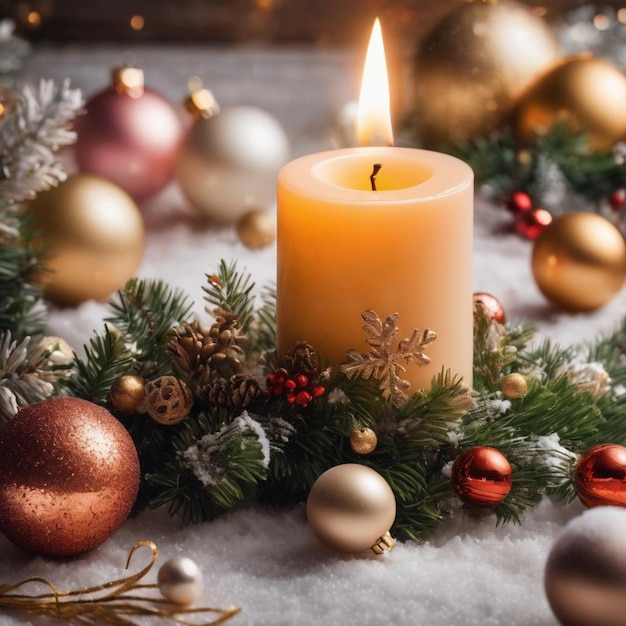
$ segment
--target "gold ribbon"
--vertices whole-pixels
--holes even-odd
[[[26,611],[68,621],[74,618],[83,623],[99,623],[118,624],[124,626],[136,626],[137,622],[132,621],[132,616],[149,616],[167,619],[183,626],[218,626],[240,612],[240,608],[182,607],[174,605],[161,597],[144,596],[133,593],[141,589],[158,589],[158,584],[140,584],[140,580],[151,570],[158,558],[158,552],[155,544],[150,541],[140,541],[132,547],[127,558],[126,569],[128,569],[135,551],[142,547],[150,548],[152,555],[151,562],[135,574],[99,585],[75,590],[60,591],[51,582],[41,577],[32,577],[14,584],[0,584],[0,608],[4,608]],[[39,583],[48,588],[49,592],[36,595],[14,593],[19,589],[31,583]],[[183,616],[193,615],[200,616],[204,613],[216,613],[217,617],[209,622],[187,621]]]

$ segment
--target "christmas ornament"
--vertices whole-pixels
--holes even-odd
[[[177,177],[180,187],[187,198],[203,217],[217,222],[234,224],[253,208],[266,209],[276,200],[275,179],[279,168],[288,160],[289,152],[288,140],[282,126],[268,113],[253,106],[231,106],[222,108],[219,113],[208,118],[200,117],[189,129],[180,150],[177,163]]]
[[[265,210],[253,210],[245,214],[237,223],[236,228],[239,238],[244,245],[250,249],[260,249],[270,245],[276,240],[276,219]]]
[[[143,404],[145,397],[145,387],[146,381],[142,377],[134,375],[123,375],[114,381],[109,394],[109,400],[113,408],[119,412],[128,414],[143,412]]]
[[[522,374],[516,373],[512,373],[503,377],[501,381],[501,390],[504,397],[510,400],[519,399],[525,396],[528,389],[528,385],[526,379]]]
[[[451,476],[453,488],[460,499],[467,505],[471,507],[491,507],[503,501],[510,491],[512,484],[512,469],[510,463],[502,453],[494,448],[483,446],[468,449],[461,453],[453,463]]]
[[[486,315],[491,320],[505,325],[506,319],[506,315],[503,306],[497,298],[490,294],[483,292],[475,292],[473,295],[474,308],[479,307]]]
[[[156,422],[165,425],[173,425],[178,423],[188,416],[193,404],[193,394],[187,384],[173,376],[162,376],[146,383],[144,405],[145,409]]]
[[[377,448],[377,437],[375,432],[371,428],[365,427],[360,428],[355,428],[350,434],[350,445],[352,450],[357,454],[366,455],[371,453]]]
[[[514,226],[516,232],[528,240],[536,240],[537,238],[553,220],[552,214],[547,210],[540,208],[533,208],[526,212],[519,214]]]
[[[339,552],[350,553],[359,552],[370,548],[379,553],[392,548],[395,543],[388,532],[394,522],[396,511],[395,496],[383,477],[371,468],[357,464],[342,464],[329,469],[320,476],[312,486],[306,505],[307,517],[313,532],[321,542],[330,548]]]
[[[500,127],[510,114],[512,107],[524,90],[555,63],[559,55],[557,42],[547,24],[527,7],[520,3],[504,0],[500,2],[485,2],[463,3],[442,19],[420,43],[415,64],[415,120],[419,137],[428,146],[437,146],[483,134]]]
[[[626,626],[626,536],[624,532],[626,525],[626,510],[614,507],[600,507],[587,511],[569,522],[558,536],[551,549],[545,566],[544,581],[546,595],[553,612],[561,624],[580,626]]]
[[[529,195],[521,191],[514,191],[506,204],[507,209],[515,215],[523,214],[529,211],[533,208],[533,204]]]
[[[316,384],[316,378],[311,379],[307,374],[299,373],[291,376],[285,368],[279,368],[267,377],[266,395],[281,396],[290,404],[296,404],[302,407],[306,407],[314,398],[323,395],[325,388]]]
[[[532,254],[532,272],[539,288],[548,300],[568,311],[589,311],[602,307],[621,289],[626,275],[626,245],[620,232],[606,219],[598,214],[587,212],[569,212],[561,215],[554,220],[535,241]]]
[[[139,459],[131,437],[121,424],[105,409],[82,399],[70,398],[54,398],[37,403],[21,410],[0,429],[0,531],[16,544],[26,550],[43,556],[58,557],[75,556],[95,548],[111,536],[126,519],[136,498],[140,480]]]
[[[534,133],[545,134],[555,122],[569,122],[575,130],[585,131],[591,146],[593,150],[608,150],[626,135],[626,111],[623,104],[626,99],[626,79],[620,70],[607,61],[595,58],[589,55],[581,55],[566,60],[540,78],[519,100],[514,117],[516,132],[520,138],[527,139]]]
[[[158,571],[157,582],[160,591],[165,599],[176,604],[186,605],[190,604],[199,599],[202,594],[203,584],[203,579],[202,572],[194,561],[187,557],[175,557],[165,562]]]
[[[63,305],[75,305],[90,299],[105,301],[115,290],[122,287],[135,273],[141,261],[144,247],[144,225],[140,212],[132,199],[121,189],[109,181],[90,174],[74,174],[57,187],[41,193],[26,206],[27,213],[33,217],[35,227],[41,233],[38,244],[42,251],[51,255],[45,262],[51,272],[43,275],[41,279],[47,297]]]
[[[178,150],[183,133],[182,121],[173,106],[158,93],[144,86],[143,72],[139,69],[126,67],[112,70],[112,86],[97,93],[87,101],[84,115],[78,117],[75,123],[77,138],[75,149],[77,164],[81,171],[99,175],[117,184],[139,202],[157,193],[172,179]]]
[[[578,496],[585,506],[592,507],[604,505],[626,506],[626,447],[615,444],[602,444],[593,447],[581,456],[576,466],[574,477],[574,482]]]

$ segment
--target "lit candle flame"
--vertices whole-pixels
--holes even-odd
[[[372,30],[366,57],[361,88],[357,118],[357,138],[359,145],[393,145],[393,136],[390,113],[389,83],[380,20],[376,18]]]

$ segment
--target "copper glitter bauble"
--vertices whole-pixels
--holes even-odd
[[[626,447],[615,444],[603,444],[592,447],[580,458],[576,466],[574,477],[574,481],[577,493],[580,499],[586,506],[591,507],[609,505],[626,507]]]
[[[144,405],[145,409],[156,422],[165,425],[173,425],[178,423],[188,416],[193,404],[193,393],[187,384],[173,376],[162,376],[145,384],[145,396]]]
[[[561,624],[571,626],[626,626],[626,526],[626,510],[614,507],[600,507],[587,511],[570,521],[558,536],[551,549],[545,566],[544,583],[546,595],[553,612]]]
[[[557,122],[566,121],[576,130],[584,131],[590,141],[591,148],[597,150],[610,150],[615,143],[623,139],[626,134],[626,78],[619,69],[606,61],[585,54],[564,61],[539,79],[519,100],[514,118],[514,125],[519,138],[529,138],[533,133],[544,134]]]
[[[622,287],[626,274],[626,246],[622,234],[605,218],[597,214],[588,212],[572,212],[559,215],[535,241],[532,254],[532,271],[538,287],[548,300],[568,311],[588,311],[598,309],[608,302]]]
[[[473,295],[474,308],[479,307],[482,312],[491,320],[505,325],[506,320],[506,316],[504,308],[498,299],[492,295],[484,292],[475,292]]]
[[[239,221],[236,226],[236,230],[240,240],[248,249],[262,249],[272,244],[276,239],[276,219],[265,210],[254,210],[245,214]]]
[[[233,224],[253,208],[269,208],[276,200],[276,176],[279,169],[289,158],[289,143],[285,132],[276,119],[268,113],[256,107],[239,105],[222,108],[218,114],[197,120],[189,129],[181,147],[177,162],[177,179],[180,187],[186,197],[202,216],[215,222]]]
[[[415,63],[414,78],[414,119],[419,137],[426,146],[434,147],[484,134],[501,126],[508,118],[517,99],[539,76],[553,66],[559,57],[558,43],[549,26],[528,7],[517,2],[503,0],[499,2],[461,3],[438,23],[421,41]]]
[[[123,287],[127,280],[134,276],[142,259],[144,247],[144,226],[142,217],[134,201],[121,189],[105,179],[89,174],[74,174],[56,188],[40,193],[26,208],[27,213],[33,217],[35,227],[39,232],[38,247],[52,256],[44,260],[51,272],[45,272],[41,279],[46,296],[62,305],[75,305],[91,299],[104,301],[115,291]]]
[[[352,450],[357,454],[366,455],[371,453],[377,448],[377,435],[370,427],[355,428],[350,434],[350,445]]]
[[[165,599],[175,604],[184,605],[190,604],[199,599],[202,594],[203,586],[203,575],[197,564],[191,559],[187,557],[175,557],[165,562],[160,568],[158,572],[157,583],[160,591]]]
[[[58,557],[75,556],[95,548],[111,536],[126,519],[133,505],[139,489],[140,471],[138,456],[131,437],[121,424],[105,409],[82,399],[70,398],[54,398],[37,403],[21,410],[0,429],[0,529],[12,542],[26,550],[43,556]]]
[[[75,121],[77,136],[75,151],[78,166],[81,171],[99,175],[115,183],[132,196],[137,202],[157,193],[172,179],[176,162],[177,153],[183,134],[182,120],[172,105],[160,94],[143,86],[143,74],[135,68],[113,71],[112,86],[92,96],[86,103],[85,114],[77,117]]]
[[[503,377],[501,381],[501,391],[504,397],[509,400],[519,399],[525,396],[528,390],[528,385],[525,377],[519,373],[512,373]]]
[[[473,507],[491,507],[503,501],[510,491],[512,484],[512,469],[508,460],[501,452],[494,448],[483,446],[466,449],[454,461],[451,474],[452,485],[459,498],[467,505]]]
[[[119,412],[128,414],[142,412],[145,395],[145,385],[146,381],[142,377],[134,375],[123,375],[114,381],[109,394],[109,400],[113,408]]]
[[[306,509],[308,521],[313,532],[321,542],[331,549],[345,553],[354,553],[378,546],[381,539],[389,541],[388,532],[394,522],[396,511],[395,497],[390,487],[381,475],[369,467],[358,464],[344,464],[333,467],[322,474],[313,485],[307,500]]]

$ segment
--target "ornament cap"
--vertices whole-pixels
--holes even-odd
[[[380,555],[387,551],[391,551],[396,545],[396,542],[388,531],[383,535],[377,541],[371,548],[375,554]]]
[[[125,94],[133,98],[138,98],[143,95],[144,87],[144,71],[135,67],[118,67],[111,70],[111,86],[114,91],[120,94]]]
[[[183,105],[186,111],[190,113],[195,120],[208,119],[219,113],[220,107],[216,99],[211,91],[205,88],[200,88],[196,89],[192,89],[188,97],[183,101]]]

